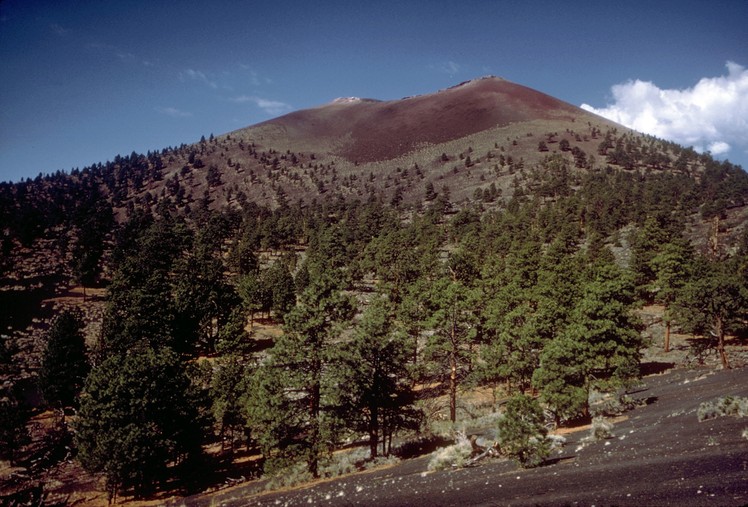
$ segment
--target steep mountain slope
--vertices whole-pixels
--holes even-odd
[[[273,169],[281,169],[275,180],[284,184],[284,191],[294,199],[322,194],[331,189],[345,197],[365,197],[373,193],[388,199],[400,192],[406,205],[419,204],[425,182],[432,181],[440,188],[446,185],[455,201],[471,197],[476,189],[493,181],[509,195],[514,172],[534,165],[555,151],[562,153],[567,161],[574,164],[573,147],[583,153],[587,165],[597,151],[604,132],[627,133],[627,129],[537,91],[494,77],[471,81],[431,94],[384,102],[368,99],[343,99],[317,108],[295,112],[218,138],[217,142],[234,155],[232,160],[253,166],[253,161],[232,150],[231,146],[237,139],[253,146]],[[243,179],[227,169],[224,173],[227,180],[242,185]],[[262,168],[253,175],[263,183]],[[273,166],[274,155],[280,156],[279,163]],[[258,197],[252,189],[247,189],[254,198]],[[546,149],[539,148],[542,140]]]
[[[365,99],[339,100],[318,108],[292,113],[247,130],[249,136],[268,128],[279,127],[278,141],[283,142],[283,136],[290,146],[308,145],[332,147],[333,153],[354,162],[371,162],[394,159],[412,151],[417,151],[428,145],[438,145],[484,131],[507,127],[512,124],[537,120],[559,120],[572,122],[583,116],[578,108],[531,89],[497,78],[490,77],[467,82],[437,93],[384,102]]]

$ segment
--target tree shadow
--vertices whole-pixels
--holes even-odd
[[[540,467],[552,466],[558,464],[564,463],[568,463],[572,462],[576,460],[576,455],[571,456],[565,456],[554,458],[547,459],[542,462],[539,466]]]
[[[726,338],[726,345],[744,346],[748,345],[748,328],[741,330],[734,335]]]
[[[640,375],[645,376],[661,374],[675,367],[675,363],[671,362],[665,362],[653,361],[651,362],[641,363],[640,368]]]
[[[568,419],[561,422],[558,427],[561,428],[574,431],[584,427],[590,425],[592,421],[592,417],[589,413],[585,415],[580,415],[571,419]]]
[[[400,459],[409,459],[432,453],[439,448],[453,444],[454,440],[446,438],[442,436],[434,435],[423,436],[416,439],[407,441],[397,447],[392,453]]]

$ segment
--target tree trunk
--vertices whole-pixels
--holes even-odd
[[[670,351],[670,342],[671,326],[671,322],[668,318],[665,323],[666,324],[664,342],[664,352],[667,352],[666,353]]]
[[[311,433],[309,440],[311,447],[311,453],[308,459],[308,470],[314,479],[319,478],[318,461],[318,448],[320,436],[319,429],[320,391],[320,383],[316,380],[311,390],[310,403]],[[317,368],[315,371],[319,371]]]
[[[450,357],[450,369],[451,367],[450,376],[449,390],[450,392],[450,420],[453,424],[456,420],[456,401],[457,369],[456,351],[453,351]]]
[[[450,405],[450,421],[455,424],[456,420],[456,397],[457,375],[457,366],[458,348],[456,322],[456,316],[453,316],[451,322],[450,337],[452,349],[450,353],[450,378],[449,383]]]
[[[379,440],[379,432],[378,411],[378,407],[375,405],[370,408],[369,433],[370,448],[371,458],[377,458],[377,451]]]
[[[718,340],[717,348],[720,356],[721,362],[723,369],[730,369],[731,367],[726,353],[724,340],[725,342],[724,327],[723,322],[721,317],[717,317],[715,325],[717,334]]]

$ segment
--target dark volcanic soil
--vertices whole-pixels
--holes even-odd
[[[397,466],[366,473],[361,473],[295,490],[257,495],[250,484],[212,495],[180,499],[180,505],[194,506],[213,505],[233,506],[256,505],[365,505],[388,506],[486,505],[519,506],[548,505],[748,505],[748,441],[740,435],[748,425],[748,418],[723,417],[698,423],[697,412],[700,403],[728,395],[748,396],[748,368],[727,371],[679,370],[645,379],[645,386],[631,395],[637,399],[648,400],[649,404],[626,413],[627,418],[615,424],[611,439],[583,445],[579,443],[589,432],[570,433],[564,448],[540,468],[521,470],[514,463],[503,460],[485,461],[472,467],[438,472],[427,472],[428,457],[404,461]]]
[[[558,117],[573,118],[584,113],[576,107],[532,89],[493,77],[474,80],[436,93],[385,102],[366,100],[349,103],[334,103],[318,108],[294,112],[265,123],[281,126],[287,135],[298,144],[299,140],[317,139],[317,144],[327,145],[333,138],[338,146],[335,152],[353,162],[369,162],[395,158],[415,149],[424,143],[438,144],[496,127],[518,122]]]

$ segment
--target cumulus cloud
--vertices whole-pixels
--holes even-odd
[[[252,103],[261,109],[266,113],[270,115],[280,115],[288,112],[292,110],[292,106],[286,103],[279,101],[271,100],[255,96],[242,95],[232,99],[233,102],[240,103]]]
[[[157,107],[156,110],[158,112],[174,118],[182,118],[191,117],[192,113],[185,111],[172,107]]]
[[[583,103],[582,108],[636,130],[692,147],[698,151],[710,150],[714,155],[726,155],[734,148],[742,152],[748,152],[748,69],[734,62],[727,62],[727,75],[701,78],[694,87],[683,89],[662,89],[651,82],[636,80],[614,85],[611,89],[614,102],[603,108],[596,108]]]

